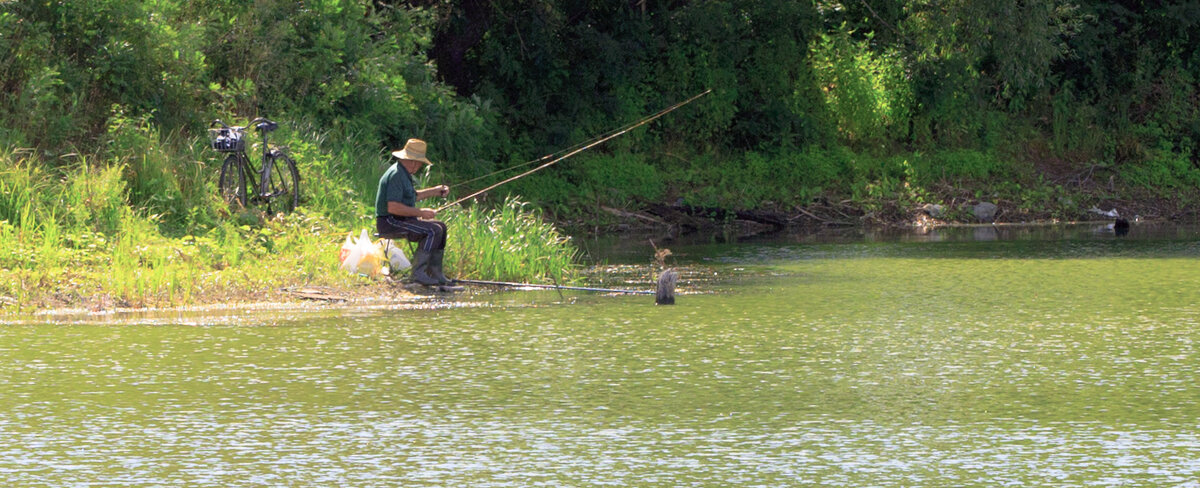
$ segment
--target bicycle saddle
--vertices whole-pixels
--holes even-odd
[[[270,132],[278,128],[278,124],[273,121],[263,121],[265,122],[260,122],[255,125],[256,129],[262,132]]]

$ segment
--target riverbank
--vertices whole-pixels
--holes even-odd
[[[303,208],[289,215],[268,215],[250,209],[179,236],[152,215],[142,215],[118,202],[116,215],[106,228],[96,229],[96,218],[63,218],[53,190],[20,202],[27,216],[17,224],[0,220],[0,311],[11,314],[63,309],[102,312],[119,309],[160,309],[197,305],[289,301],[294,290],[317,287],[352,299],[390,294],[379,280],[342,271],[338,253],[348,235],[358,235],[374,225],[367,210],[356,206],[344,214],[365,216],[358,219],[309,212]],[[512,281],[547,281],[568,282],[574,279],[576,248],[533,208],[511,198],[496,207],[447,210],[442,215],[453,241],[445,257],[446,268],[460,277]],[[401,247],[411,257],[412,245]],[[92,208],[80,203],[79,211]]]
[[[1043,188],[1027,191],[1025,198],[996,194],[980,197],[972,195],[985,193],[983,188],[973,190],[945,187],[923,192],[920,199],[880,199],[861,201],[831,197],[818,197],[808,204],[784,207],[772,203],[749,209],[729,207],[657,203],[646,203],[635,209],[601,207],[603,212],[590,222],[568,220],[558,223],[574,234],[596,235],[630,233],[648,233],[670,238],[695,233],[715,234],[730,239],[757,237],[781,232],[814,233],[829,229],[848,228],[913,230],[919,232],[933,228],[987,224],[1010,225],[1046,225],[1070,223],[1117,221],[1186,224],[1200,222],[1200,208],[1193,204],[1195,197],[1188,192],[1169,198],[1128,189],[1117,192],[1100,191],[1096,188],[1069,192],[1061,189]]]
[[[196,294],[187,302],[174,304],[150,300],[139,303],[121,300],[106,294],[76,295],[66,299],[44,294],[44,301],[26,303],[26,307],[0,314],[0,324],[53,323],[187,324],[206,325],[253,322],[266,324],[294,313],[318,313],[329,310],[339,313],[356,310],[412,310],[482,306],[479,297],[499,290],[491,287],[470,287],[462,293],[438,292],[422,286],[405,283],[404,278],[352,276],[336,271],[322,285],[313,283],[239,289],[231,287],[224,292]],[[649,226],[601,236],[580,236],[574,241],[584,254],[575,284],[616,288],[652,289],[655,270],[654,250],[673,248],[683,254],[666,257],[667,264],[681,270],[680,295],[713,288],[715,276],[687,254],[686,248],[718,242],[796,242],[809,244],[920,240],[925,241],[1068,240],[1116,235],[1111,219],[1070,222],[998,222],[986,223],[930,222],[925,225],[855,226],[793,225],[776,232],[740,233],[736,223],[678,234]],[[1129,237],[1133,239],[1170,237],[1189,226],[1162,220],[1140,220],[1133,223]],[[460,276],[451,268],[450,275]]]
[[[0,307],[5,314],[50,313],[107,313],[280,303],[301,304],[324,298],[302,296],[297,290],[314,289],[352,304],[420,302],[421,297],[399,285],[352,275],[338,269],[337,251],[347,234],[370,226],[369,220],[335,220],[329,215],[301,211],[291,215],[270,217],[249,211],[229,216],[194,235],[172,236],[151,216],[143,216],[124,207],[99,231],[95,219],[69,218],[50,212],[52,197],[41,206],[25,205],[33,214],[46,210],[48,218],[24,220],[18,226],[0,221],[0,257],[6,264],[0,271]],[[1083,221],[1114,222],[1109,212],[1133,222],[1197,222],[1197,214],[1188,197],[1170,199],[1134,193],[1043,188],[1016,194],[980,189],[968,190],[944,185],[919,193],[920,198],[878,198],[859,200],[818,197],[803,206],[762,205],[753,209],[658,203],[623,209],[601,205],[593,218],[550,222],[537,207],[512,198],[490,209],[482,205],[446,211],[453,242],[447,256],[447,269],[453,277],[506,281],[571,283],[587,259],[566,235],[585,236],[616,235],[637,246],[638,261],[652,263],[657,245],[666,247],[692,236],[729,242],[788,233],[816,234],[843,229],[853,233],[889,231],[922,233],[937,228],[985,224],[1048,224]]]
[[[159,251],[179,256],[164,275],[163,281],[155,281],[153,264],[140,271],[97,269],[84,260],[81,267],[54,269],[42,273],[8,269],[3,273],[10,281],[27,277],[20,300],[12,296],[0,296],[7,317],[34,316],[58,322],[81,316],[244,309],[303,307],[336,307],[389,306],[420,308],[432,297],[447,298],[445,294],[434,294],[422,287],[404,284],[405,272],[397,278],[354,276],[337,269],[333,255],[337,246],[332,239],[322,244],[294,246],[287,240],[281,248],[298,250],[292,256],[282,250],[268,259],[277,264],[253,271],[241,268],[211,269],[186,276],[189,264],[199,259],[195,254],[185,254],[187,247],[169,247]],[[798,219],[785,227],[774,229],[758,222],[743,220],[701,222],[689,219],[688,224],[649,223],[641,226],[613,225],[608,235],[627,243],[626,255],[638,262],[653,263],[656,245],[665,248],[680,243],[717,239],[730,242],[751,238],[765,239],[786,234],[794,236],[842,235],[857,236],[869,233],[924,233],[934,229],[975,226],[980,224],[926,220],[914,223],[845,226]],[[614,277],[580,268],[578,283],[589,284]],[[123,274],[141,283],[131,287],[117,288],[116,276]],[[318,261],[308,273],[288,273],[308,260]],[[457,277],[471,277],[456,266],[450,266],[450,275]],[[150,261],[166,267],[166,261]],[[997,223],[996,225],[1030,225]]]
[[[91,297],[70,306],[46,307],[27,312],[15,312],[0,315],[0,323],[9,325],[46,323],[69,324],[75,323],[136,324],[216,325],[226,323],[246,324],[247,317],[258,317],[250,322],[267,324],[278,318],[299,313],[318,313],[326,310],[375,309],[411,310],[470,306],[470,297],[425,291],[398,281],[384,280],[373,285],[352,287],[310,287],[286,288],[260,293],[246,293],[234,301],[208,302],[199,299],[196,303],[174,306],[135,306],[116,304],[103,296]]]
[[[262,289],[232,290],[224,294],[195,296],[187,303],[179,303],[148,301],[136,302],[106,294],[79,295],[66,299],[50,294],[38,300],[27,302],[24,307],[10,310],[7,317],[22,317],[26,320],[45,318],[55,322],[69,321],[74,318],[113,316],[152,313],[218,312],[236,310],[267,310],[296,308],[319,308],[333,306],[371,306],[391,303],[416,306],[428,294],[416,293],[401,283],[382,278],[379,282],[337,286],[288,286],[275,289]]]
[[[511,288],[488,286],[467,286],[463,291],[449,292],[411,283],[403,272],[398,278],[357,276],[348,284],[337,286],[292,286],[269,290],[248,290],[234,296],[227,296],[218,301],[209,301],[213,296],[199,296],[191,303],[177,305],[141,306],[114,302],[111,297],[100,295],[85,297],[69,303],[45,302],[41,307],[0,314],[0,323],[9,325],[50,323],[63,324],[81,323],[217,325],[227,323],[275,324],[296,314],[311,314],[325,311],[420,310],[488,306],[485,297]],[[654,286],[653,277],[660,268],[644,265],[602,265],[581,270],[582,282],[613,288],[651,290]],[[680,269],[685,281],[694,286],[710,283],[713,277],[702,268],[688,267]],[[696,292],[680,290],[680,294]]]

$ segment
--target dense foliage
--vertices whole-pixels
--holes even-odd
[[[901,219],[919,204],[992,200],[1027,215],[1073,217],[1096,202],[1147,199],[1194,202],[1200,185],[1200,106],[1196,80],[1200,75],[1200,0],[1147,1],[835,0],[633,0],[614,2],[587,0],[256,0],[0,0],[0,229],[11,269],[34,247],[92,245],[133,228],[148,228],[163,236],[234,235],[229,222],[247,218],[214,199],[218,155],[205,149],[207,123],[216,118],[239,122],[263,115],[283,122],[276,140],[288,146],[301,166],[305,213],[329,228],[366,227],[376,179],[391,148],[414,136],[430,141],[434,180],[451,183],[502,170],[596,137],[708,88],[714,91],[702,100],[558,166],[503,188],[530,199],[559,219],[601,220],[600,205],[634,208],[653,202],[787,210],[819,202],[847,202],[870,217]],[[455,189],[459,194],[490,182],[486,179]]]
[[[1200,42],[1191,34],[1200,20],[1200,2],[911,0],[797,2],[788,0],[591,2],[574,0],[442,2],[436,60],[457,63],[448,79],[460,92],[489,100],[500,114],[502,153],[518,160],[585,139],[711,86],[716,92],[708,100],[612,147],[609,154],[524,185],[522,191],[566,204],[570,195],[586,195],[588,201],[631,196],[737,206],[804,205],[816,194],[901,201],[914,185],[948,198],[947,187],[973,188],[1032,207],[1052,202],[990,184],[1006,180],[1040,187],[1038,195],[1082,191],[1097,200],[1125,196],[1193,198],[1200,177],[1195,142],[1200,133],[1196,83],[1200,70]],[[1095,185],[1101,181],[1114,182],[1098,194]]]
[[[142,158],[129,155],[128,131],[165,141],[166,159],[207,156],[179,148],[196,141],[211,118],[277,117],[302,128],[292,140],[324,139],[312,157],[344,160],[349,147],[392,147],[413,136],[428,139],[447,179],[465,179],[585,141],[710,87],[715,92],[700,103],[607,145],[588,160],[527,181],[513,188],[568,214],[580,199],[613,203],[683,198],[694,203],[746,206],[802,204],[817,194],[860,195],[866,187],[906,179],[900,160],[933,170],[908,183],[929,186],[996,173],[1023,179],[1039,172],[1062,184],[1112,176],[1124,188],[1140,187],[1162,196],[1200,184],[1195,143],[1200,135],[1196,83],[1200,70],[1200,42],[1191,34],[1200,20],[1200,1],[1159,2],[1050,0],[1035,2],[893,0],[796,2],[791,0],[606,2],[571,0],[255,1],[104,0],[76,2],[32,1],[0,2],[0,73],[5,95],[0,107],[0,145],[11,148],[38,148],[53,166],[67,164],[66,153],[137,159],[126,170],[132,206],[166,212],[182,225],[198,205],[197,181],[140,182]],[[338,161],[325,168],[337,191],[349,186],[366,199],[374,164]],[[763,188],[761,198],[745,199],[715,186],[756,182],[767,173],[785,175],[782,189]],[[988,168],[934,165],[929,154],[965,151]]]

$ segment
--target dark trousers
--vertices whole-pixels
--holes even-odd
[[[446,241],[447,227],[443,222],[434,220],[423,220],[413,217],[399,217],[390,215],[376,218],[377,231],[382,238],[403,238],[418,243],[418,250],[432,251],[444,249]]]

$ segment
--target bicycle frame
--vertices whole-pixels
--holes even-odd
[[[244,149],[233,152],[237,157],[238,163],[242,168],[247,181],[246,188],[253,189],[256,193],[253,198],[268,199],[277,196],[270,192],[269,182],[266,177],[266,167],[268,158],[271,154],[268,133],[274,130],[278,127],[277,123],[268,119],[260,117],[251,120],[247,126],[229,126],[219,119],[214,120],[209,127],[219,124],[224,128],[244,131],[252,126],[258,133],[262,140],[262,152],[260,158],[261,165],[256,169],[248,154]]]

